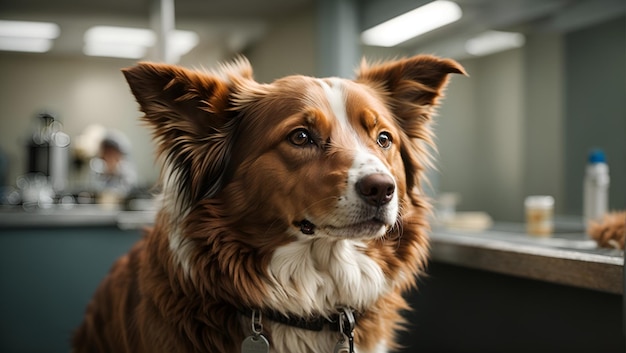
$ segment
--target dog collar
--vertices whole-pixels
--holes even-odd
[[[262,320],[263,316],[271,320],[294,327],[304,329],[315,331],[320,331],[327,325],[331,331],[336,331],[338,335],[338,339],[333,352],[351,353],[355,353],[354,342],[354,330],[356,322],[353,309],[344,307],[339,309],[338,313],[333,315],[329,318],[316,316],[307,318],[292,318],[279,313],[275,311],[270,311],[248,310],[247,312],[251,318],[252,335],[248,336],[242,341],[241,348],[242,353],[265,352],[269,353],[270,349],[270,344],[267,338],[263,334],[263,325]]]
[[[358,315],[353,309],[341,307],[340,311],[327,317],[321,316],[299,317],[287,316],[279,312],[271,310],[265,310],[261,311],[263,317],[269,320],[282,324],[311,331],[322,331],[326,326],[331,331],[342,331],[342,327],[346,328],[350,327],[354,328],[355,327]],[[252,316],[254,312],[258,312],[258,310],[247,309],[241,313],[248,317]]]

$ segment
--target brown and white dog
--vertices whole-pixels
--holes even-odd
[[[428,145],[433,145],[429,121],[450,73],[464,73],[455,61],[423,55],[374,65],[362,64],[354,80],[290,76],[268,84],[255,83],[249,63],[242,58],[213,72],[192,71],[172,65],[143,63],[123,71],[153,133],[162,167],[162,205],[152,230],[115,264],[89,304],[84,322],[74,337],[74,352],[203,352],[241,352],[242,341],[267,339],[271,352],[328,353],[354,335],[354,352],[386,352],[395,348],[395,332],[404,323],[399,312],[408,308],[401,293],[415,285],[415,277],[424,270],[428,252],[427,227],[428,202],[420,193],[420,175],[429,162]]]

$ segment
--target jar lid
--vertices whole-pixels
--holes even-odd
[[[554,197],[547,195],[534,195],[530,196],[527,196],[524,203],[526,207],[533,208],[551,208],[553,207],[555,202]]]

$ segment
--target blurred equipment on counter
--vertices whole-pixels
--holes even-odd
[[[600,149],[594,149],[589,153],[584,180],[583,209],[583,219],[587,228],[591,221],[599,222],[608,213],[610,179],[609,174],[609,169],[604,152]]]
[[[24,208],[28,210],[38,208],[50,208],[54,202],[55,192],[48,178],[43,173],[29,173],[17,178],[17,184],[21,197],[21,202]]]
[[[527,196],[524,203],[525,207],[526,221],[526,229],[528,234],[530,235],[542,237],[547,237],[551,236],[554,230],[554,205],[555,201],[552,196],[542,195]]]
[[[599,221],[591,220],[587,231],[591,238],[595,240],[600,247],[611,248],[624,249],[624,245],[626,236],[626,211],[622,211],[618,212],[612,212],[607,214]]]
[[[60,192],[64,190],[67,184],[68,176],[68,160],[70,140],[69,135],[63,132],[61,123],[48,113],[42,113],[37,116],[34,130],[32,135],[27,144],[27,174],[41,174],[48,178],[50,185],[55,192]]]

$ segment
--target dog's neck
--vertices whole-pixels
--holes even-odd
[[[253,319],[256,313],[260,313],[262,320],[269,320],[281,324],[300,329],[312,331],[321,331],[327,328],[331,331],[337,332],[352,331],[358,319],[358,313],[349,307],[338,308],[337,312],[328,316],[316,315],[301,317],[292,315],[288,315],[272,310],[264,310],[260,311],[249,309],[242,310],[241,312],[245,317]]]
[[[299,317],[269,310],[264,311],[254,310],[247,310],[244,314],[250,321],[253,335],[246,337],[242,343],[242,351],[255,350],[261,348],[256,346],[262,346],[263,351],[268,351],[270,343],[274,338],[276,343],[291,341],[290,346],[296,344],[293,340],[299,341],[310,335],[303,332],[297,333],[295,331],[306,330],[314,335],[323,335],[327,338],[323,340],[326,344],[318,344],[311,348],[313,352],[326,351],[334,345],[334,352],[355,352],[354,339],[354,332],[356,324],[355,310],[347,307],[336,308],[336,312],[327,316],[317,315],[311,315],[307,317]],[[276,330],[283,333],[269,340],[264,337],[263,326],[263,320],[272,322],[273,329],[276,324],[289,326],[289,330]],[[278,347],[278,351],[284,351],[286,346]],[[270,330],[273,336],[275,331]],[[332,346],[326,346],[329,342]],[[289,347],[287,351],[293,351]],[[331,342],[336,339],[336,343]]]

